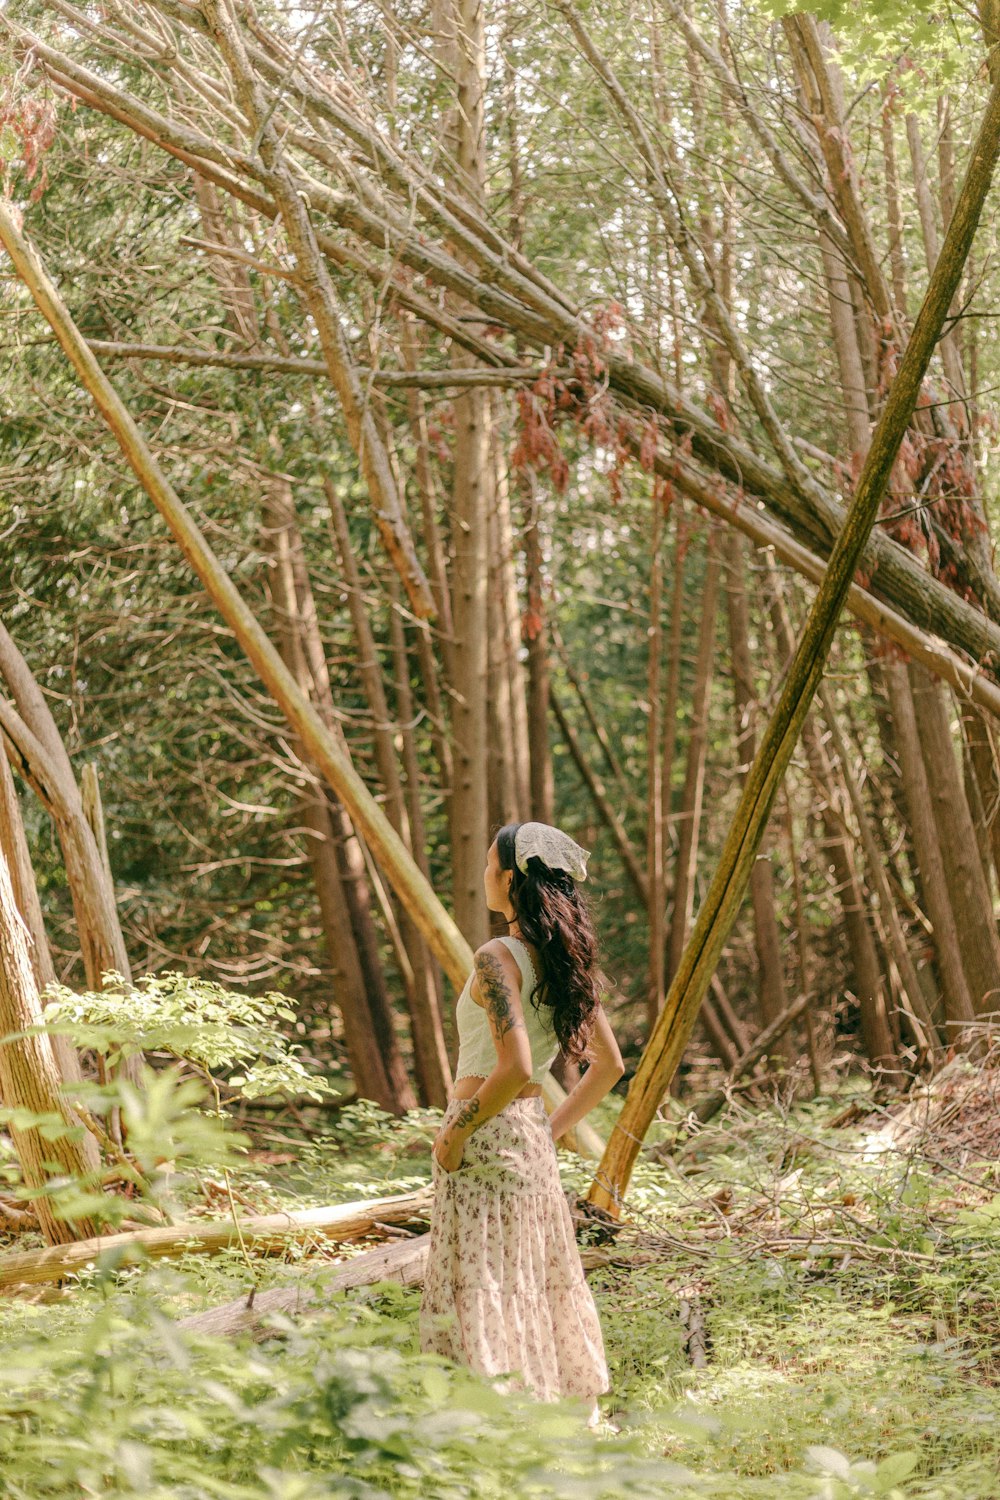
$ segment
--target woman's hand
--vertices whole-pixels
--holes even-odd
[[[464,1152],[464,1138],[455,1134],[451,1130],[439,1132],[432,1145],[432,1153],[440,1166],[447,1172],[453,1172],[461,1166]]]

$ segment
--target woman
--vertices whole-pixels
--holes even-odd
[[[621,1055],[599,999],[604,977],[596,965],[597,944],[587,905],[577,885],[585,879],[588,852],[552,825],[530,822],[503,826],[490,846],[484,877],[486,903],[509,922],[510,935],[489,940],[476,951],[474,968],[456,1005],[459,1047],[454,1089],[432,1148],[433,1205],[430,1240],[419,1318],[421,1350],[440,1353],[485,1375],[510,1374],[509,1389],[529,1388],[542,1401],[577,1395],[587,1400],[589,1426],[599,1422],[597,1396],[610,1389],[599,1317],[584,1274],[553,1143],[594,1107],[624,1072]],[[592,1058],[584,1076],[550,1116],[546,1112],[540,1084],[561,1047],[571,1059]]]

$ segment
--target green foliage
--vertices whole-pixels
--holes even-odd
[[[77,1047],[97,1050],[111,1068],[128,1056],[169,1053],[178,1061],[161,1069],[142,1062],[139,1088],[120,1074],[103,1083],[87,1078],[63,1084],[62,1092],[70,1105],[82,1106],[106,1126],[112,1110],[119,1109],[127,1144],[126,1159],[112,1158],[117,1174],[128,1182],[132,1198],[103,1189],[105,1167],[75,1179],[53,1165],[57,1174],[41,1188],[24,1185],[13,1161],[3,1169],[15,1195],[25,1200],[47,1195],[58,1218],[94,1217],[100,1224],[115,1227],[135,1212],[137,1200],[171,1218],[179,1209],[188,1174],[202,1169],[229,1172],[251,1140],[226,1122],[215,1072],[241,1067],[224,1081],[237,1097],[252,1098],[288,1094],[320,1100],[337,1096],[329,1084],[309,1072],[277,1025],[295,1017],[285,997],[274,992],[256,996],[226,990],[212,982],[169,971],[128,983],[116,972],[106,974],[107,988],[80,994],[58,984],[47,988],[42,1022],[26,1031],[66,1035]],[[58,1114],[3,1107],[0,1120],[19,1129],[35,1127],[45,1140],[83,1136],[83,1125],[68,1125]],[[193,1065],[204,1077],[188,1076]]]
[[[274,991],[259,995],[227,990],[213,981],[173,971],[144,975],[132,984],[113,971],[103,976],[107,986],[99,992],[76,992],[56,983],[45,990],[44,1030],[69,1036],[77,1046],[96,1048],[113,1064],[119,1057],[144,1052],[165,1051],[211,1072],[239,1067],[244,1071],[228,1075],[227,1085],[247,1099],[285,1093],[319,1100],[337,1097],[337,1092],[323,1079],[310,1074],[296,1054],[298,1049],[280,1033],[277,1022],[296,1019],[287,997]]]
[[[882,80],[902,53],[907,69],[898,76],[897,87],[908,95],[908,107],[915,108],[926,84],[933,81],[926,98],[933,99],[933,87],[945,86],[957,78],[971,47],[978,46],[984,51],[981,32],[969,24],[973,15],[956,7],[944,7],[936,0],[812,0],[806,5],[797,0],[752,0],[748,10],[774,21],[805,12],[831,27],[831,41],[840,61],[860,86]]]
[[[231,1127],[210,1097],[202,1080],[182,1077],[180,1064],[157,1070],[143,1062],[138,1087],[122,1076],[104,1084],[85,1079],[65,1084],[62,1091],[70,1105],[82,1104],[100,1120],[119,1108],[127,1142],[126,1159],[116,1159],[115,1175],[128,1183],[132,1197],[104,1190],[105,1167],[74,1177],[54,1167],[57,1173],[42,1186],[27,1186],[12,1164],[7,1174],[12,1195],[27,1201],[45,1197],[51,1200],[55,1218],[66,1220],[90,1215],[102,1226],[118,1228],[124,1218],[134,1217],[138,1202],[160,1211],[169,1220],[181,1205],[176,1192],[188,1173],[204,1168],[223,1172],[236,1165],[251,1142],[249,1137]],[[84,1135],[84,1126],[67,1126],[59,1116],[3,1107],[0,1118],[18,1128],[36,1127],[44,1139]]]
[[[65,1500],[85,1493],[170,1500],[334,1496],[504,1500],[511,1494],[566,1500],[670,1496],[672,1500],[966,1500],[995,1493],[1000,1399],[991,1361],[999,1327],[1000,1255],[992,1238],[975,1239],[953,1201],[954,1179],[938,1180],[908,1155],[875,1149],[863,1131],[827,1130],[826,1105],[800,1106],[792,1120],[775,1111],[730,1112],[667,1163],[642,1152],[627,1198],[646,1259],[609,1265],[589,1273],[609,1353],[613,1393],[601,1403],[623,1428],[618,1438],[588,1433],[573,1402],[542,1406],[418,1349],[419,1288],[388,1282],[327,1294],[320,1316],[266,1315],[262,1338],[216,1339],[181,1329],[178,1318],[245,1293],[248,1272],[235,1252],[209,1261],[189,1254],[180,1265],[95,1270],[79,1277],[71,1298],[50,1304],[0,1302],[5,1378],[0,1394],[0,1492],[14,1500]],[[311,1146],[309,1176],[401,1191],[430,1176],[426,1147],[419,1165],[403,1159],[437,1111],[416,1111],[377,1130],[362,1112],[347,1155],[336,1136]],[[677,1314],[678,1296],[700,1298],[709,1360],[693,1369],[682,1347]],[[258,1263],[258,1290],[323,1274],[291,1253]],[[815,1236],[808,1257],[767,1248],[776,1232],[789,1236],[807,1222]],[[722,1188],[731,1194],[732,1235],[719,1234],[719,1215],[707,1207]],[[821,1253],[821,1236],[851,1233],[854,1257]],[[564,1186],[585,1187],[588,1167],[561,1153]],[[245,1193],[259,1185],[252,1163],[233,1161],[233,1178]],[[932,1260],[906,1248],[933,1230],[942,1249]],[[176,1127],[169,1103],[157,1113],[167,1132]],[[601,1128],[611,1125],[614,1101],[603,1102]],[[303,1202],[284,1189],[289,1209]]]

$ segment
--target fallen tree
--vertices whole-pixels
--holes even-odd
[[[384,1281],[393,1281],[409,1287],[423,1283],[430,1237],[429,1233],[379,1246],[357,1255],[334,1272],[287,1286],[247,1295],[181,1319],[178,1326],[192,1332],[216,1336],[230,1336],[247,1330],[259,1337],[268,1336],[267,1317],[274,1315],[306,1315],[323,1311],[331,1293]],[[597,1247],[580,1247],[580,1257],[585,1270],[608,1264],[609,1253]]]
[[[305,1243],[315,1239],[336,1243],[354,1240],[376,1233],[385,1225],[428,1221],[433,1196],[429,1187],[412,1193],[311,1209],[182,1224],[122,1234],[93,1237],[36,1251],[19,1252],[0,1258],[0,1291],[58,1280],[95,1264],[100,1256],[119,1266],[151,1259],[173,1258],[190,1250],[212,1255],[240,1243],[258,1254],[278,1253],[292,1243]]]

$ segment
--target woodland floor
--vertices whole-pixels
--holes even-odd
[[[685,1497],[1000,1497],[1000,1072],[955,1062],[934,1089],[873,1110],[866,1082],[850,1078],[820,1101],[730,1110],[666,1154],[674,1126],[658,1123],[638,1161],[627,1199],[633,1224],[603,1246],[611,1261],[589,1272],[604,1330],[614,1389],[601,1406],[621,1432],[590,1435],[575,1410],[532,1403],[419,1353],[416,1321],[420,1290],[387,1283],[331,1295],[327,1311],[309,1319],[274,1319],[264,1340],[210,1338],[177,1329],[175,1319],[245,1292],[251,1276],[238,1253],[87,1276],[44,1300],[0,1300],[0,1493],[23,1500],[90,1495],[281,1500],[345,1497],[671,1496]],[[437,1111],[416,1111],[397,1122],[362,1104],[342,1111],[334,1134],[261,1141],[236,1184],[247,1207],[310,1206],[409,1190],[427,1184]],[[319,1274],[345,1251],[301,1248],[255,1263],[260,1288]],[[189,1212],[224,1212],[205,1180],[188,1184]],[[587,1168],[560,1152],[564,1187],[583,1192]],[[621,1101],[612,1095],[594,1118],[607,1131]]]

